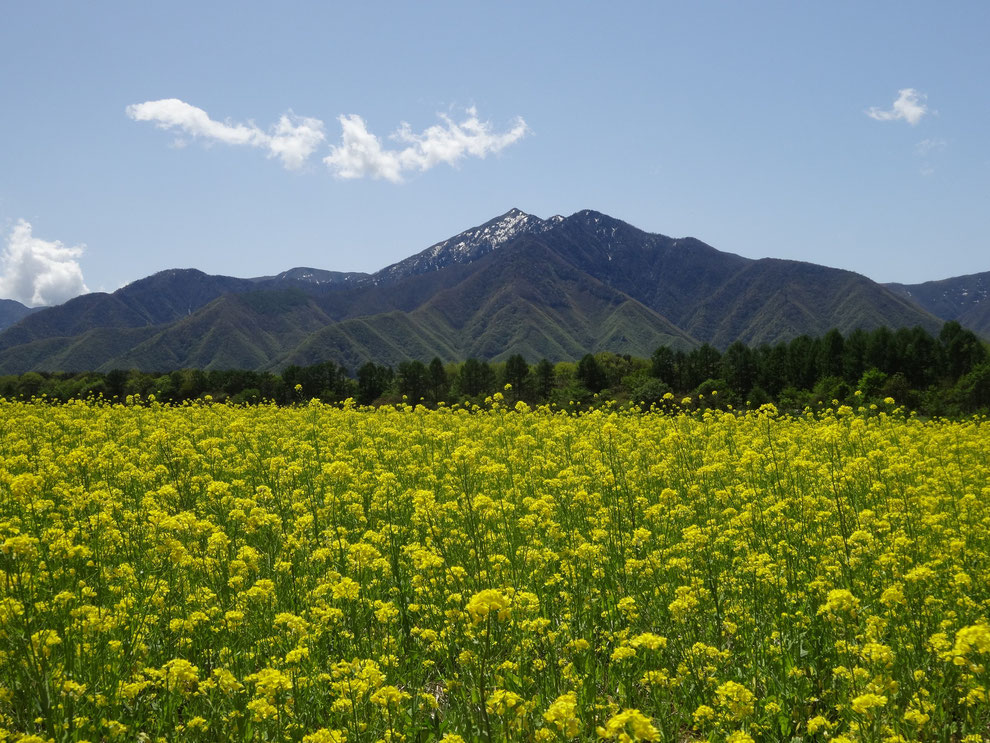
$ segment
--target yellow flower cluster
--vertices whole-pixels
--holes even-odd
[[[632,414],[608,408],[575,416],[494,401],[489,409],[298,407],[0,402],[0,741],[290,740],[311,743],[371,741],[773,741],[982,740],[990,727],[990,422],[923,421],[899,411],[832,411],[787,418],[768,405],[752,413]]]

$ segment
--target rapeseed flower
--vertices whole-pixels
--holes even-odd
[[[889,407],[809,411],[795,418],[768,408],[755,412],[629,413],[610,406],[577,415],[524,407],[362,410],[354,406],[238,407],[206,403],[170,407],[148,399],[125,405],[0,402],[0,738],[104,740],[127,740],[155,728],[193,739],[292,738],[312,743],[348,740],[582,739],[734,739],[813,736],[833,742],[914,740],[951,727],[955,740],[976,740],[987,729],[990,583],[990,421],[921,421]]]
[[[600,738],[617,740],[621,743],[630,743],[634,741],[653,741],[658,740],[660,736],[659,732],[654,726],[650,718],[644,715],[638,709],[627,709],[609,718],[603,727],[599,727],[597,731]]]

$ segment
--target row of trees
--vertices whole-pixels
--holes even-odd
[[[394,368],[367,362],[353,376],[332,361],[304,367],[290,365],[280,374],[240,370],[208,371],[189,369],[157,374],[117,369],[108,373],[40,374],[0,377],[0,396],[28,398],[42,395],[58,401],[97,395],[122,400],[132,394],[175,403],[205,397],[242,403],[271,400],[283,405],[318,398],[330,403],[352,398],[362,404],[387,404],[403,400],[430,405],[479,402],[508,386],[507,399],[574,407],[608,399],[648,405],[689,396],[705,405],[755,406],[771,401],[788,410],[829,402],[879,401],[889,396],[909,407],[930,415],[957,415],[990,410],[990,354],[985,344],[957,323],[949,322],[934,337],[921,328],[857,330],[845,336],[834,329],[818,339],[802,335],[788,342],[751,348],[737,341],[722,352],[707,344],[686,353],[662,346],[648,359],[610,353],[586,354],[579,362],[529,362],[518,354],[496,364],[473,358],[457,363],[406,361]]]

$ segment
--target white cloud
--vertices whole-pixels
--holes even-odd
[[[56,305],[89,290],[84,282],[81,268],[77,260],[83,253],[84,246],[65,247],[60,241],[49,242],[33,236],[31,224],[24,220],[19,220],[9,234],[5,249],[0,257],[0,296],[11,298],[30,306]]]
[[[338,177],[349,179],[371,176],[375,178],[383,178],[395,182],[401,181],[402,165],[397,151],[384,149],[378,137],[368,131],[364,122],[360,116],[352,114],[338,117],[342,130],[341,145],[331,147],[331,154],[323,160]]]
[[[459,123],[444,115],[440,115],[442,123],[431,126],[421,133],[414,133],[406,122],[389,138],[407,146],[400,149],[386,149],[378,137],[369,131],[363,119],[357,115],[343,115],[338,118],[342,128],[340,145],[331,146],[331,154],[323,160],[337,177],[348,179],[367,177],[400,182],[405,171],[424,171],[442,163],[454,165],[467,156],[485,158],[488,154],[497,153],[522,138],[529,130],[523,118],[517,117],[511,128],[503,133],[493,132],[490,122],[481,122],[474,107],[467,109],[467,118]]]
[[[320,119],[305,117],[297,117],[293,115],[282,115],[278,123],[274,128],[267,145],[271,156],[280,157],[286,169],[299,169],[309,157],[324,140],[323,123]]]
[[[338,116],[342,131],[340,143],[330,147],[330,154],[323,159],[333,174],[342,179],[373,178],[401,182],[405,172],[427,170],[441,163],[454,165],[467,156],[482,158],[498,152],[522,138],[530,130],[519,116],[506,132],[493,132],[491,123],[480,121],[475,107],[467,108],[465,120],[458,122],[441,113],[441,122],[415,134],[407,123],[403,123],[389,138],[403,146],[388,149],[377,136],[369,131],[363,119],[355,114]],[[299,169],[325,140],[324,123],[318,119],[285,114],[266,132],[252,122],[244,123],[214,121],[204,110],[175,98],[143,102],[128,106],[125,111],[132,120],[153,122],[158,128],[177,131],[174,147],[184,147],[187,143],[184,137],[266,150],[269,157],[278,157],[287,169]]]
[[[281,116],[278,123],[267,132],[263,131],[252,122],[246,124],[215,121],[203,110],[178,99],[172,98],[133,104],[126,108],[127,115],[135,121],[151,121],[164,130],[176,129],[188,136],[233,145],[244,145],[266,150],[269,157],[279,157],[286,169],[299,169],[325,138],[322,120],[306,117],[298,117],[291,113]],[[176,140],[176,146],[182,146],[186,143],[181,138]]]
[[[898,97],[894,102],[892,108],[888,110],[883,110],[877,107],[872,107],[865,112],[869,117],[879,121],[890,121],[903,120],[912,126],[916,124],[930,111],[925,103],[927,96],[912,88],[898,90]]]

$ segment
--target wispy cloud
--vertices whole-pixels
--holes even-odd
[[[932,161],[938,159],[938,155],[948,146],[945,140],[937,138],[929,138],[916,143],[914,148],[915,154],[923,160],[919,170],[922,175],[927,176],[934,174],[935,170],[935,166]]]
[[[466,110],[466,118],[459,123],[444,115],[440,115],[442,123],[434,125],[419,133],[413,132],[409,124],[404,123],[390,136],[391,140],[407,146],[390,149],[384,147],[380,139],[369,131],[363,119],[355,114],[338,117],[343,131],[340,144],[331,147],[331,154],[323,160],[337,177],[351,179],[368,177],[400,182],[407,171],[425,171],[441,163],[454,165],[467,156],[482,158],[500,151],[524,137],[529,130],[524,120],[518,116],[509,130],[501,133],[493,131],[491,124],[480,120],[475,107]]]
[[[30,306],[43,306],[59,304],[75,296],[89,291],[84,281],[81,268],[77,260],[83,254],[84,246],[65,247],[60,241],[46,241],[33,236],[31,224],[24,220],[19,220],[8,235],[5,249],[0,257],[0,296],[11,298]]]
[[[263,131],[252,122],[242,123],[221,122],[212,119],[204,110],[174,98],[146,102],[127,106],[126,113],[132,120],[153,122],[161,129],[178,131],[188,136],[214,142],[254,147],[268,151],[268,157],[278,157],[287,169],[299,169],[325,139],[323,122],[314,118],[296,116],[290,112],[281,116],[278,122],[267,131]]]
[[[401,182],[405,173],[428,170],[439,164],[455,165],[466,157],[482,158],[500,151],[525,136],[529,130],[524,120],[518,116],[505,132],[495,132],[490,122],[481,121],[475,108],[467,108],[465,118],[458,122],[446,115],[438,115],[441,121],[418,134],[405,122],[388,138],[399,146],[388,148],[379,137],[369,131],[362,117],[356,114],[340,115],[341,138],[338,144],[330,147],[330,154],[322,160],[334,175],[343,179],[373,178]],[[324,123],[318,119],[285,114],[266,132],[250,121],[246,123],[213,120],[204,110],[175,98],[144,102],[128,106],[125,113],[134,120],[152,122],[159,128],[206,141],[266,150],[269,157],[278,157],[287,169],[301,168],[325,140]],[[181,147],[186,141],[180,137],[174,143]]]
[[[925,115],[929,113],[929,109],[925,103],[927,96],[912,88],[898,90],[898,96],[889,110],[884,110],[877,107],[872,107],[865,112],[870,118],[880,121],[892,121],[903,120],[912,126],[917,124]]]
[[[915,146],[915,152],[920,156],[924,157],[934,152],[938,152],[944,150],[948,144],[945,140],[937,138],[929,138],[918,142]]]

